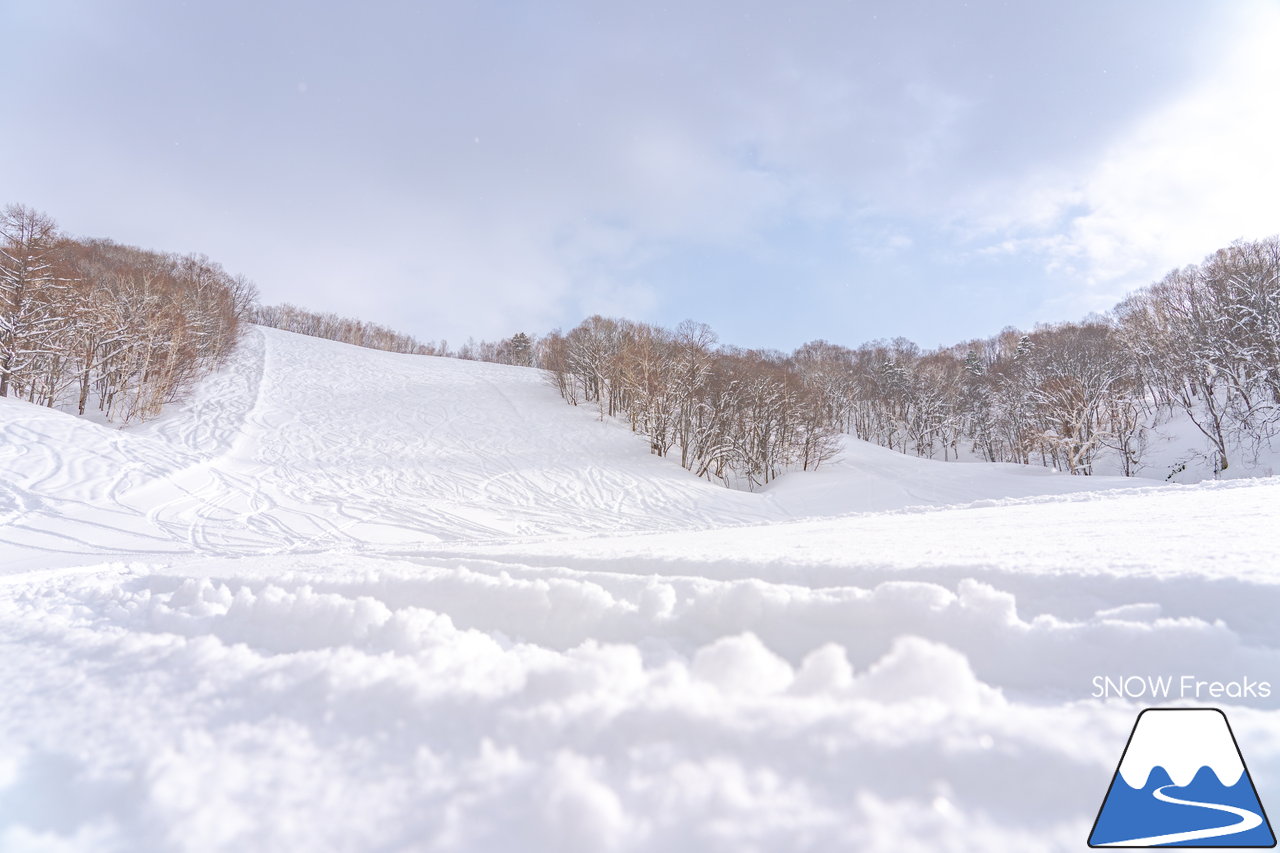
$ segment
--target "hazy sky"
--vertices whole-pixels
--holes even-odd
[[[570,325],[599,312],[672,325],[686,317],[708,322],[730,343],[788,349],[816,337],[849,344],[903,334],[927,347],[1108,308],[1124,293],[1237,238],[1257,238],[1280,231],[1280,2],[1113,2],[647,2],[324,2],[320,0],[112,0],[1,0],[0,202],[20,201],[51,213],[69,232],[166,250],[203,252],[258,282],[264,298],[373,319],[425,338],[497,337]]]

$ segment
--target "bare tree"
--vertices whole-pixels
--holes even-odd
[[[47,215],[21,205],[8,205],[0,215],[0,396],[8,396],[14,383],[36,367],[41,357],[56,354],[54,338],[66,321],[60,305],[66,286],[53,274],[59,239],[56,223]]]

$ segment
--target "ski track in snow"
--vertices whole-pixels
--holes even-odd
[[[1188,486],[1057,476],[1032,468],[932,463],[849,442],[843,459],[813,474],[787,476],[761,495],[735,492],[697,480],[588,407],[566,407],[532,370],[362,350],[270,330],[254,330],[228,365],[158,421],[120,431],[6,399],[0,403],[0,710],[0,850],[140,850],[1080,850],[1140,703],[1091,700],[1093,675],[1168,674],[1280,680],[1280,584],[1276,584],[1280,487],[1274,479]],[[1230,716],[1263,799],[1280,787],[1280,733],[1275,698],[1231,701]]]

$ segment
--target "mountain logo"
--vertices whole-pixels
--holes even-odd
[[[1215,708],[1187,708],[1179,709],[1146,709],[1139,714],[1088,840],[1089,847],[1120,847],[1273,848],[1277,842],[1225,714]]]

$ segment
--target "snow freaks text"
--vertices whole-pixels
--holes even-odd
[[[1193,675],[1168,676],[1134,675],[1103,676],[1099,675],[1092,678],[1092,697],[1100,699],[1111,698],[1138,699],[1262,699],[1269,698],[1272,691],[1270,682],[1244,677],[1237,680],[1226,681],[1201,679]]]

